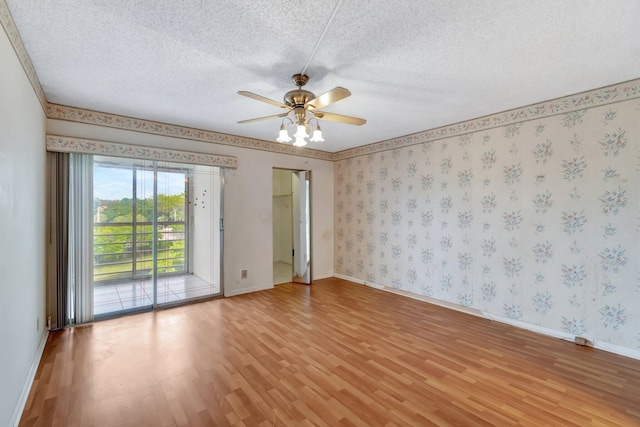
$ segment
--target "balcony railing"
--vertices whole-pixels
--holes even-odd
[[[153,224],[149,222],[127,223],[94,223],[94,282],[102,282],[134,279],[151,277],[153,266]],[[162,275],[187,272],[186,246],[186,221],[158,221],[157,226],[157,274]]]

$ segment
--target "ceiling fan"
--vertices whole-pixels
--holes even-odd
[[[342,87],[336,87],[321,95],[316,97],[313,93],[301,88],[308,82],[309,78],[306,74],[296,74],[292,76],[293,81],[298,88],[287,92],[284,96],[283,103],[246,91],[238,91],[238,94],[285,109],[284,113],[239,121],[239,125],[264,120],[278,118],[284,118],[280,129],[280,133],[277,142],[287,142],[292,141],[285,130],[285,121],[289,119],[290,125],[297,125],[296,140],[293,145],[298,146],[306,145],[307,131],[311,120],[316,120],[316,127],[313,133],[312,142],[323,141],[318,119],[326,120],[355,125],[362,125],[366,123],[365,119],[321,111],[322,108],[326,107],[351,95],[350,91]],[[290,113],[293,117],[289,118]]]

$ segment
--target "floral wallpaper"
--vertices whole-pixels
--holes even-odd
[[[336,161],[335,170],[335,272],[353,278],[443,300],[523,322],[634,349],[640,348],[640,99],[634,99],[538,118],[527,118],[502,126]]]

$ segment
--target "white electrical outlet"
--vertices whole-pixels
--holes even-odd
[[[36,320],[36,331],[38,332],[40,327],[40,323],[39,316]]]
[[[242,279],[246,279],[248,275],[248,270],[242,270],[241,273],[241,277]]]

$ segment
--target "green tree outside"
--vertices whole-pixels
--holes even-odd
[[[136,256],[136,271],[148,273],[152,267],[153,229],[153,198],[135,200],[137,213],[135,223],[136,240],[134,245],[133,199],[126,198],[119,200],[95,200],[94,207],[94,281],[102,281],[116,278],[133,277],[133,269],[134,249]],[[158,273],[167,273],[185,271],[185,238],[186,228],[184,223],[186,217],[185,206],[185,194],[171,195],[158,194]],[[162,222],[183,222],[182,224],[162,224]],[[166,231],[170,227],[170,232]]]

